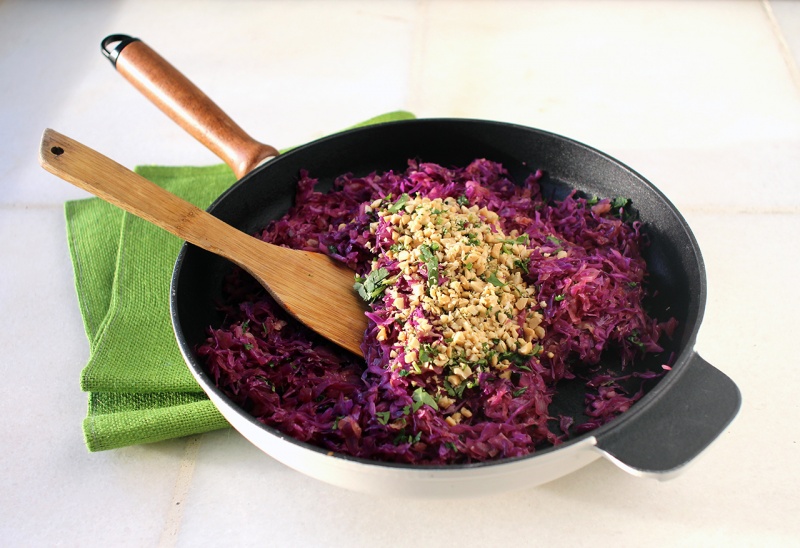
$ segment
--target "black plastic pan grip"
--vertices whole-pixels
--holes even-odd
[[[668,374],[659,384],[657,393],[651,393],[653,398],[641,403],[647,406],[636,413],[624,414],[615,421],[614,427],[597,435],[597,447],[610,460],[630,473],[667,479],[675,474],[714,441],[731,422],[738,412],[741,405],[741,394],[735,383],[723,373],[712,366],[696,353],[692,353],[684,366]]]

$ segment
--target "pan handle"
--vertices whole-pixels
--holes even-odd
[[[614,426],[596,436],[596,447],[611,461],[621,468],[635,475],[656,477],[663,480],[672,477],[717,438],[736,416],[741,405],[741,394],[735,383],[728,377],[694,352],[684,367],[669,373],[662,383],[669,382],[665,390],[654,396],[639,413],[625,414],[615,420]]]
[[[237,178],[241,178],[265,160],[278,155],[278,151],[273,147],[254,140],[226,114],[206,95],[181,73],[141,40],[123,34],[114,34],[106,37],[101,43],[101,50],[120,74],[162,111],[226,163],[234,172]]]

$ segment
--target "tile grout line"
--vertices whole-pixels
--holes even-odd
[[[734,206],[710,206],[695,205],[687,207],[681,207],[680,211],[684,213],[690,212],[706,214],[722,214],[745,215],[796,215],[800,214],[800,206],[770,207]]]
[[[193,436],[188,438],[180,464],[170,504],[168,509],[164,527],[158,544],[159,548],[167,548],[176,546],[185,506],[186,499],[191,486],[202,436]]]
[[[0,211],[4,210],[9,211],[14,211],[37,210],[37,211],[63,209],[66,201],[72,201],[70,200],[65,200],[65,202],[57,203],[19,203],[21,202],[0,204]]]
[[[427,23],[429,10],[429,0],[418,0],[415,4],[415,15],[412,20],[412,29],[411,58],[409,64],[409,81],[408,85],[409,89],[407,101],[407,107],[416,114],[416,106],[422,93],[423,63],[425,46],[427,39],[428,27]]]
[[[777,40],[781,55],[788,69],[796,90],[800,93],[800,70],[783,33],[772,9],[770,0],[761,0],[762,6],[766,14],[774,35]]]

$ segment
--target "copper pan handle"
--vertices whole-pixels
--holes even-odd
[[[186,131],[220,158],[232,169],[237,178],[241,178],[265,160],[278,155],[278,151],[273,147],[259,142],[252,138],[206,95],[187,78],[145,43],[138,39],[126,35],[117,34],[106,37],[101,44],[101,51],[111,62],[119,73],[155,105]]]

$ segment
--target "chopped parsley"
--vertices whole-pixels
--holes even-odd
[[[554,236],[550,235],[546,237],[546,239],[553,244],[557,246],[561,246],[562,245],[562,241],[558,238]]]
[[[424,262],[428,273],[428,286],[431,288],[438,286],[438,272],[439,264],[438,257],[433,250],[435,243],[430,245],[422,245],[419,247],[420,255]]]
[[[529,265],[530,259],[531,258],[527,257],[523,259],[518,259],[514,261],[514,267],[522,270],[525,274],[529,274]]]
[[[449,396],[454,397],[461,399],[463,397],[463,393],[467,387],[467,384],[463,382],[457,386],[453,386],[449,381],[445,379],[443,383],[446,391]]]
[[[390,213],[396,213],[400,211],[409,201],[410,197],[407,193],[403,193],[392,205],[387,208]]]
[[[416,412],[423,405],[427,405],[437,411],[439,410],[438,406],[436,402],[432,396],[425,391],[423,387],[418,387],[412,394],[412,399],[414,400],[413,411]]]
[[[419,361],[423,363],[432,361],[438,354],[438,352],[430,343],[426,343],[421,346],[419,353]]]
[[[629,203],[629,199],[628,198],[620,197],[615,197],[611,202],[611,206],[616,209],[623,208]]]
[[[530,242],[530,238],[527,233],[522,235],[514,238],[502,240],[503,243],[509,244],[514,245],[512,244],[517,244],[528,245]]]
[[[531,356],[521,354],[514,352],[507,352],[499,355],[499,359],[502,361],[507,361],[515,365],[519,368],[528,367],[523,364],[527,364]],[[526,369],[529,371],[531,369]]]
[[[631,335],[627,337],[627,340],[638,347],[643,350],[645,345],[639,338],[639,331],[635,329],[631,333]]]
[[[506,284],[497,278],[496,272],[493,272],[488,276],[487,281],[496,287],[502,287],[506,285]]]
[[[355,281],[354,288],[358,293],[361,298],[367,302],[372,302],[382,295],[387,287],[393,282],[388,277],[388,270],[381,267],[371,272],[365,277],[356,276]]]

